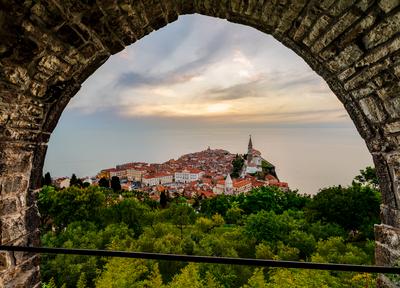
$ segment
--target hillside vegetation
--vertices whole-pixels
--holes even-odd
[[[228,196],[221,195],[211,199],[193,199],[189,201],[182,197],[170,199],[165,208],[141,194],[134,192],[115,193],[111,190],[92,186],[85,188],[72,187],[60,190],[48,185],[41,190],[38,203],[42,219],[42,246],[49,247],[103,249],[217,256],[360,264],[373,264],[374,255],[373,224],[379,222],[380,193],[372,181],[361,173],[349,187],[336,186],[322,189],[315,197],[300,195],[297,191],[283,192],[276,188],[264,187],[251,191],[248,195]],[[375,287],[375,275],[345,272],[271,268],[213,264],[194,264],[175,262],[65,255],[43,255],[41,265],[43,288],[68,287],[163,287],[167,288],[210,287]]]

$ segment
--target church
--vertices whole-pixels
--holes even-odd
[[[260,151],[257,150],[253,148],[252,140],[250,135],[249,139],[247,155],[245,160],[242,173],[242,177],[243,177],[247,174],[253,174],[258,172],[262,172],[263,169],[262,164],[263,159],[262,159]]]
[[[234,195],[250,191],[253,187],[252,179],[264,186],[273,185],[286,188],[288,187],[287,183],[279,181],[275,171],[275,166],[263,158],[261,156],[261,152],[253,148],[252,138],[250,134],[247,153],[243,157],[244,161],[241,173],[239,178],[232,179],[229,173],[227,174],[226,178],[218,181],[212,191],[216,194]]]
[[[253,145],[251,136],[250,134],[249,138],[247,154],[244,155],[245,160],[240,177],[244,178],[248,174],[253,175],[259,172],[263,174],[264,176],[271,175],[279,181],[278,177],[275,170],[275,166],[268,161],[261,157],[261,152],[253,148]]]

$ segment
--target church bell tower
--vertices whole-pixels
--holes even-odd
[[[247,155],[247,162],[250,163],[252,162],[252,157],[253,155],[252,154],[253,148],[251,136],[250,134],[249,136],[248,150]]]

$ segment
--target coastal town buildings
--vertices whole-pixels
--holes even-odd
[[[248,193],[251,189],[263,186],[274,186],[284,190],[288,190],[288,184],[279,180],[275,171],[275,166],[263,158],[260,151],[254,149],[252,139],[250,135],[247,149],[247,153],[242,156],[233,154],[228,151],[221,149],[212,149],[209,147],[205,150],[183,155],[177,159],[171,159],[163,163],[159,163],[131,162],[118,165],[114,168],[105,169],[101,170],[97,176],[98,180],[102,177],[109,179],[114,176],[120,177],[123,187],[130,188],[124,190],[141,190],[154,198],[159,197],[160,189],[166,190],[173,197],[183,196],[186,197],[204,197],[208,198],[223,194],[228,195],[234,195],[244,193]],[[233,162],[238,156],[244,159],[238,178],[232,178]]]

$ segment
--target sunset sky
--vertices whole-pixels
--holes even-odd
[[[351,155],[354,159],[346,171],[338,172],[337,164],[327,167],[326,174],[311,187],[303,183],[308,182],[297,178],[305,176],[290,172],[280,177],[299,183],[296,187],[315,191],[318,185],[334,184],[324,178],[346,184],[363,166],[371,163],[371,158],[342,105],[323,80],[298,56],[270,36],[251,28],[208,17],[196,16],[181,16],[179,20],[156,32],[152,33],[112,57],[89,78],[67,107],[51,140],[45,166],[55,176],[70,175],[71,171],[91,176],[105,165],[113,166],[123,161],[164,161],[188,152],[200,151],[210,142],[230,147],[212,147],[239,150],[230,152],[244,153],[248,134],[254,134],[259,149],[273,158],[289,152],[278,149],[291,149],[285,139],[283,143],[269,143],[268,131],[259,129],[291,129],[282,131],[290,141],[305,141],[303,129],[314,129],[310,141],[317,142],[320,137],[332,137],[332,141],[327,142],[330,156],[344,162]],[[326,155],[326,146],[315,149],[294,163],[279,157],[274,160],[282,163],[273,163],[285,173],[291,165],[307,165],[307,159],[318,159],[323,167],[324,161],[320,155]],[[173,139],[191,142],[184,147],[182,143],[174,143]],[[344,175],[332,178],[332,171]],[[236,133],[226,136],[224,131],[232,131]],[[199,130],[204,137],[195,138]],[[238,136],[237,145],[231,144]],[[324,132],[318,136],[317,129]],[[171,147],[165,148],[167,142]],[[326,134],[326,129],[332,129]],[[179,138],[182,133],[185,137]]]

